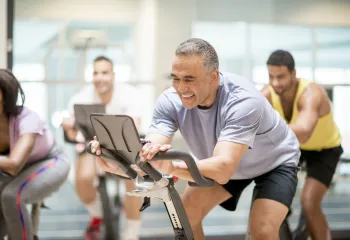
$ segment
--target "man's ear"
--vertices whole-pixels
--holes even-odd
[[[292,72],[292,77],[295,78],[296,78],[296,70],[295,68]]]
[[[217,68],[215,69],[211,72],[211,83],[217,83],[219,80],[219,71]]]

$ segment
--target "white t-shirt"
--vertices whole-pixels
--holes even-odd
[[[138,97],[138,93],[137,89],[132,86],[126,84],[116,83],[115,82],[114,87],[113,95],[111,100],[106,106],[106,114],[123,114],[128,115],[132,117],[141,117],[141,103],[136,101]],[[74,114],[74,104],[97,104],[102,103],[93,85],[91,84],[84,88],[71,98],[68,104],[68,110],[70,114]]]

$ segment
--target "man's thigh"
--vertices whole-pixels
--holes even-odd
[[[286,216],[294,198],[298,181],[297,179],[297,175],[299,168],[296,166],[292,166],[282,165],[271,171],[256,178],[255,179],[256,186],[255,187],[255,193],[253,205],[251,211],[249,228],[252,235],[270,235],[278,238],[279,228]]]
[[[188,186],[185,190],[184,195],[183,193],[182,200],[188,217],[192,223],[195,222],[200,223],[201,220],[216,206],[233,196],[223,188],[223,186],[215,182],[215,186],[209,188],[193,187]]]
[[[259,199],[267,199],[275,201],[284,205],[288,208],[290,207],[294,198],[296,192],[298,181],[297,175],[299,170],[299,167],[291,165],[282,165],[254,179],[256,185],[254,191],[254,200]]]
[[[302,150],[301,155],[302,161],[306,162],[307,177],[312,178],[318,181],[324,185],[328,188],[331,183],[339,161],[340,157],[343,152],[342,146],[340,146],[320,151],[308,151]]]

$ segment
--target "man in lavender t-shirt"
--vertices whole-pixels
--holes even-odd
[[[185,190],[182,199],[194,233],[194,239],[204,239],[202,223],[203,219],[215,206],[220,205],[224,208],[231,211],[235,210],[241,194],[250,183],[255,182],[256,186],[256,192],[249,220],[249,229],[253,239],[279,239],[279,230],[291,204],[296,191],[298,166],[300,154],[298,141],[294,133],[290,130],[285,122],[264,97],[255,87],[252,82],[240,76],[219,71],[219,61],[215,49],[207,42],[201,39],[189,39],[179,45],[176,51],[172,66],[173,87],[163,92],[156,102],[152,122],[146,137],[151,142],[144,145],[140,153],[141,161],[151,160],[156,153],[168,149],[176,131],[180,131],[182,136],[197,159],[197,166],[203,176],[212,179],[216,182],[212,188],[203,188],[189,187]],[[153,165],[163,172],[190,181],[194,181],[185,163],[172,161],[151,161]],[[98,151],[98,143],[92,142],[93,152]],[[118,169],[112,169],[105,164],[105,170],[117,172]]]

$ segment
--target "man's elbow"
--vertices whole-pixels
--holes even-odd
[[[227,184],[230,179],[230,177],[225,177],[220,175],[216,180],[216,182],[222,185]]]
[[[226,184],[231,178],[236,168],[232,162],[233,161],[223,161],[221,165],[220,164],[220,169],[217,175],[216,182],[217,182],[222,185]]]
[[[305,144],[310,138],[312,134],[312,132],[304,131],[303,133],[298,136],[298,140],[300,144]]]

